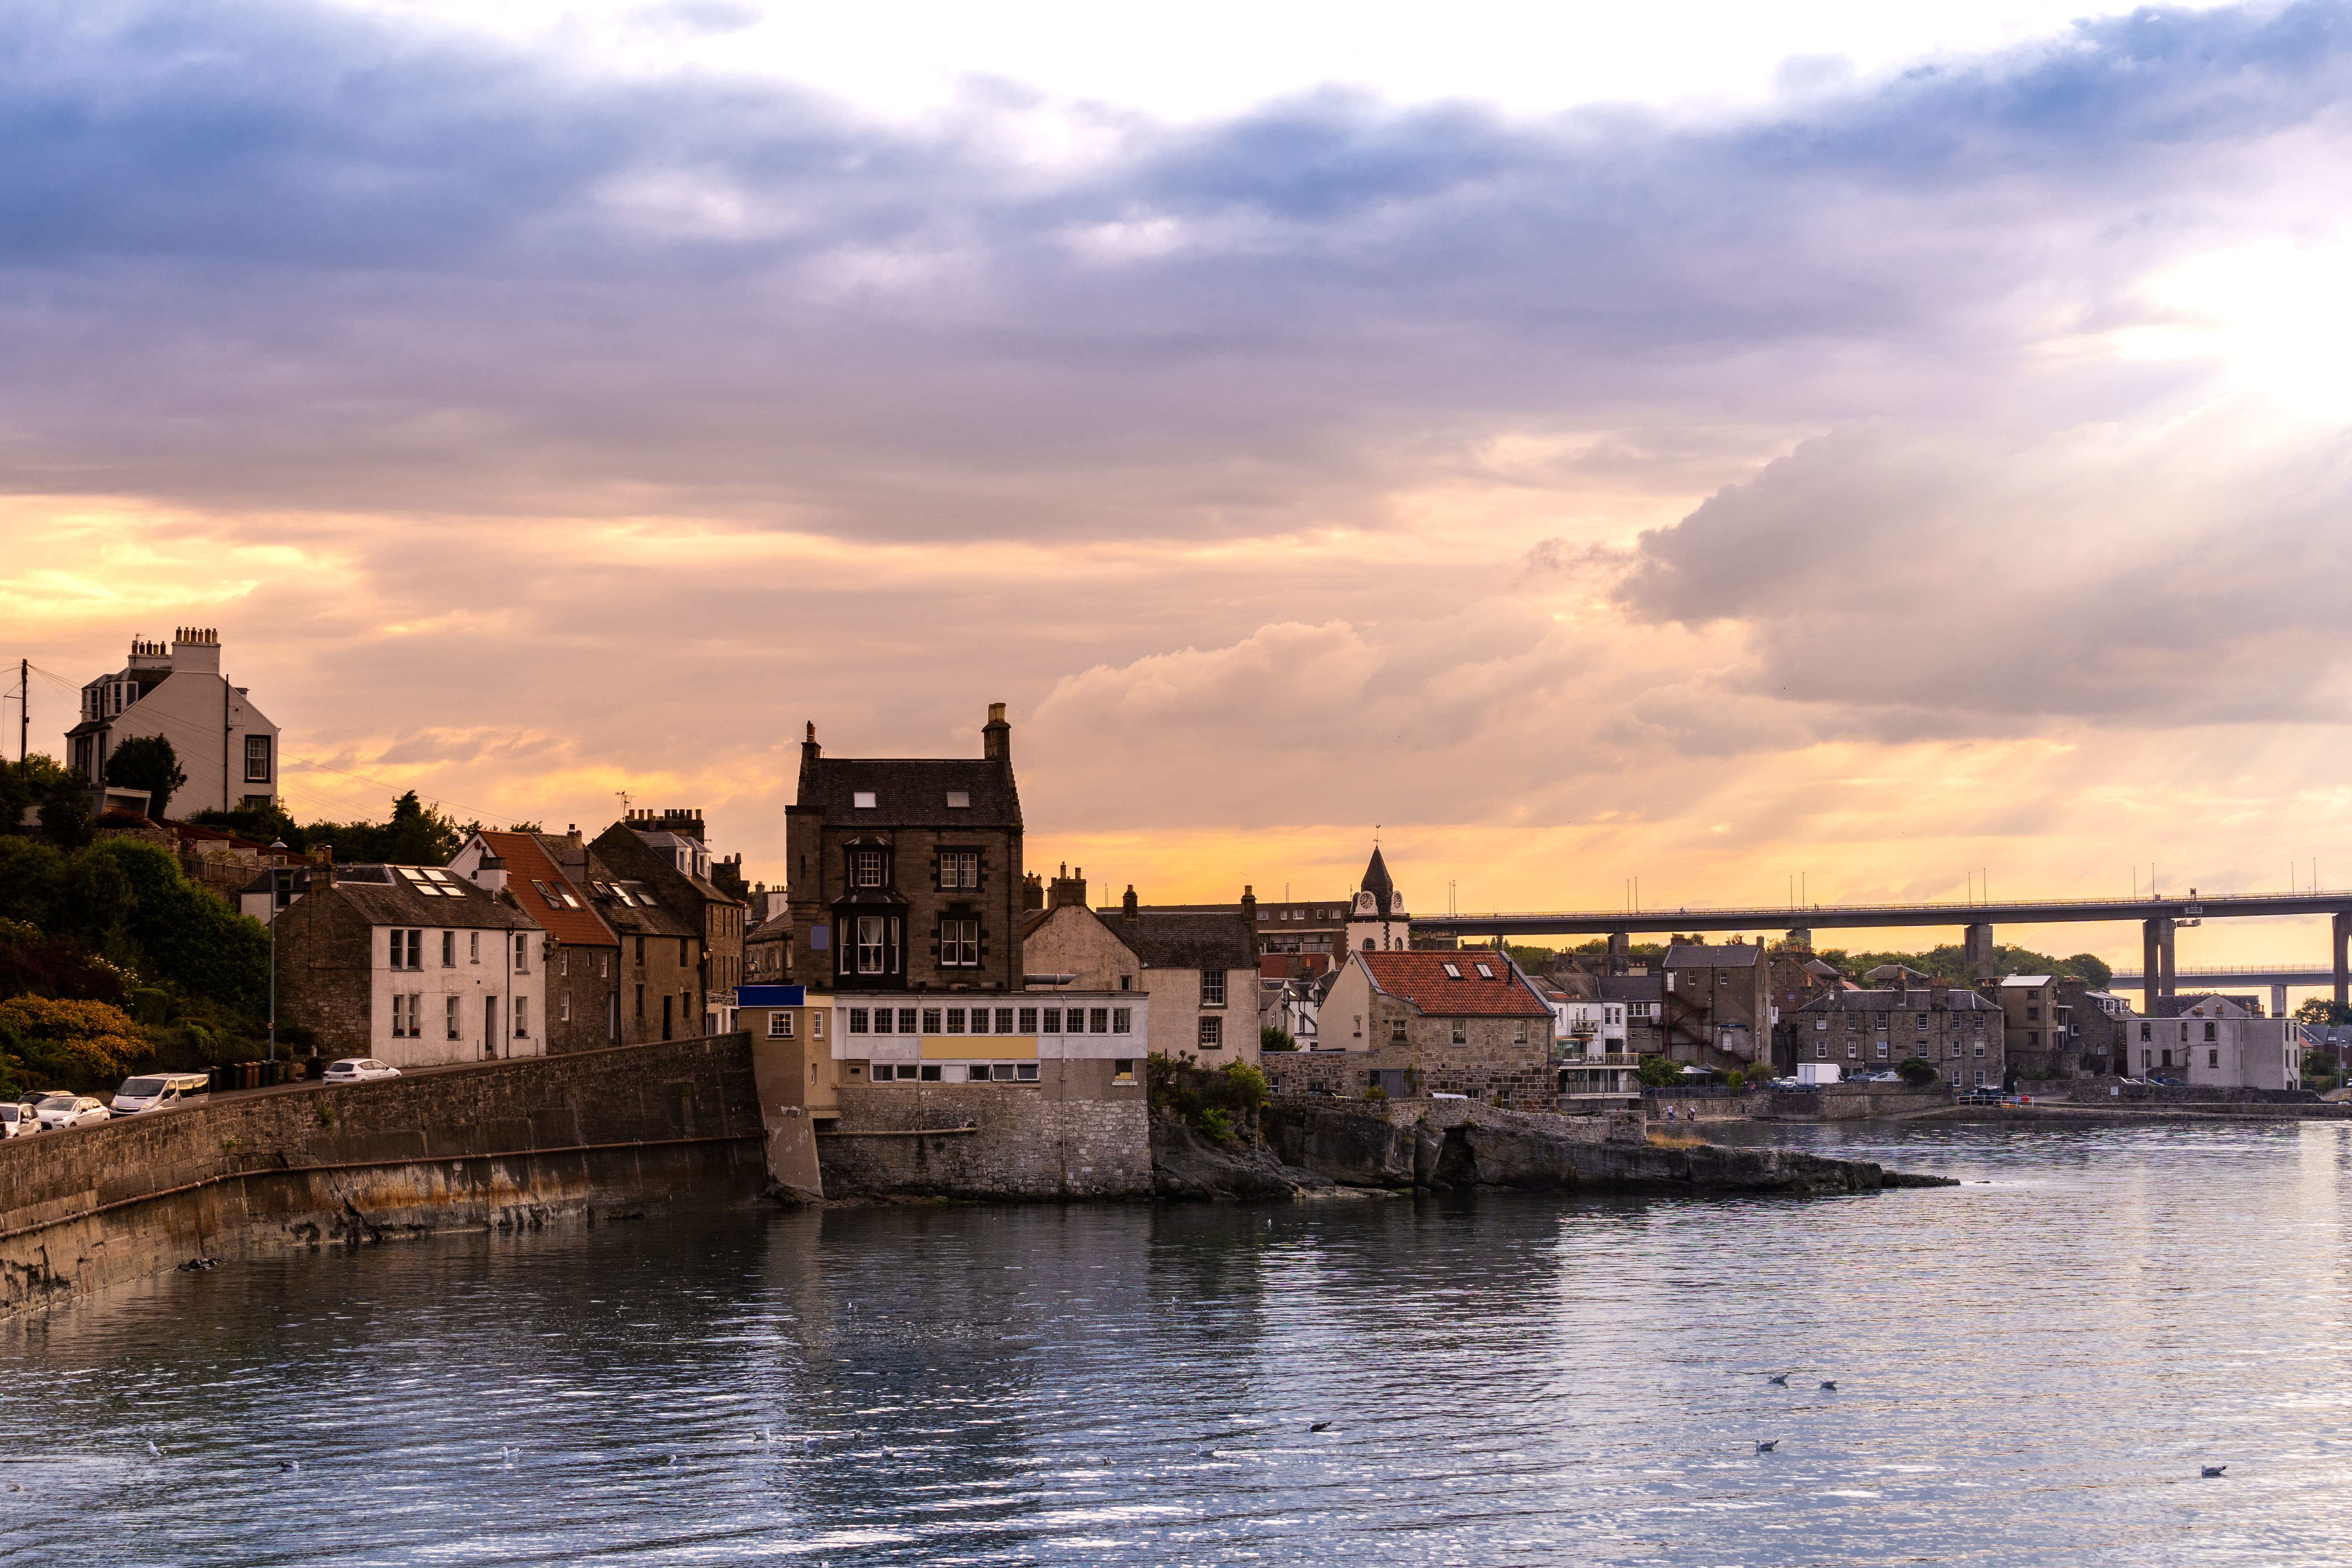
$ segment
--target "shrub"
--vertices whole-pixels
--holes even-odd
[[[1921,1058],[1912,1057],[1906,1059],[1898,1065],[1895,1070],[1905,1083],[1915,1088],[1924,1088],[1938,1081],[1940,1076],[1935,1065]]]
[[[1724,1074],[1724,1081],[1727,1087],[1735,1093],[1742,1091],[1747,1086],[1747,1077],[1741,1069],[1734,1068]]]
[[[1235,1135],[1233,1119],[1230,1112],[1220,1107],[1207,1107],[1199,1113],[1198,1128],[1206,1136],[1219,1142],[1231,1142]]]
[[[1260,1047],[1262,1052],[1290,1052],[1298,1049],[1295,1037],[1286,1031],[1276,1026],[1262,1026],[1260,1033]]]
[[[247,1016],[260,1015],[268,988],[268,941],[265,928],[186,879],[174,858],[154,845],[114,839],[92,847],[82,858],[95,868],[111,868],[127,886],[131,902],[124,928],[154,974],[195,995],[210,999]]]
[[[1680,1068],[1668,1058],[1656,1056],[1646,1056],[1642,1058],[1637,1073],[1638,1079],[1643,1086],[1663,1088],[1675,1086],[1681,1079]]]
[[[1365,1100],[1372,1102],[1385,1102],[1391,1098],[1384,1088],[1375,1084],[1366,1089],[1363,1097]]]
[[[119,1080],[151,1052],[149,1044],[130,1017],[116,1007],[101,1002],[22,996],[0,1002],[0,1030],[10,1036],[9,1047],[30,1072],[45,1079],[61,1079],[80,1088]]]
[[[1147,1059],[1150,1102],[1155,1110],[1175,1115],[1219,1141],[1234,1136],[1238,1129],[1255,1130],[1257,1112],[1270,1100],[1265,1076],[1252,1065],[1235,1060],[1215,1068],[1204,1068],[1190,1058],[1173,1058],[1162,1054]]]

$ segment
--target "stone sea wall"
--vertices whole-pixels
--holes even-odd
[[[1064,1097],[1051,1080],[1035,1084],[933,1084],[842,1087],[838,1123],[815,1136],[824,1193],[828,1199],[931,1196],[1006,1200],[1146,1198],[1153,1190],[1145,1096],[1140,1086],[1117,1098]]]
[[[669,1204],[754,1201],[766,1184],[761,1129],[746,1037],[737,1035],[472,1066],[358,1085],[304,1084],[87,1128],[0,1142],[0,1313],[61,1300],[204,1258],[453,1229],[519,1226],[646,1212]]]

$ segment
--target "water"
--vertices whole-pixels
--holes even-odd
[[[0,1563],[2287,1563],[2340,1560],[2352,1464],[2352,1403],[2337,1370],[2347,1326],[2347,1128],[2254,1125],[2021,1133],[1983,1128],[1750,1131],[1968,1178],[1964,1188],[1811,1201],[1579,1201],[1514,1195],[1240,1208],[905,1209],[726,1216],[302,1255],[163,1279],[0,1334]]]

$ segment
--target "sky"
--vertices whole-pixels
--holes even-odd
[[[988,702],[1010,705],[1033,868],[1068,862],[1150,901],[1348,891],[1376,836],[1415,910],[1643,905],[2042,897],[2352,886],[2347,679],[2352,318],[2352,5],[2309,4],[2091,12],[2046,5],[519,5],[24,2],[0,24],[0,616],[18,656],[78,685],[177,625],[219,626],[231,675],[280,726],[297,816],[378,815],[407,787],[466,818],[601,826],[621,805],[698,806],[754,880],[776,876],[803,724],[836,755],[975,755]],[[2309,924],[2242,922],[2183,934],[2181,963],[2320,957]],[[2003,941],[2137,961],[2134,928],[2002,931]],[[34,744],[58,750],[72,696],[34,684]]]

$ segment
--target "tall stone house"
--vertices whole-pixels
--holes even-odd
[[[1762,942],[1720,944],[1674,943],[1668,946],[1662,963],[1667,1054],[1677,1059],[1715,1066],[1748,1064],[1769,1058],[1770,1032],[1775,1017]]]
[[[745,938],[744,963],[745,984],[772,985],[793,984],[794,973],[794,936],[788,895],[783,889],[770,890],[762,885],[753,890],[748,919],[752,924]]]
[[[1981,983],[1981,987],[2002,1009],[2009,1070],[2018,1079],[2098,1076],[2128,1071],[2121,1064],[2128,1051],[2129,1009],[2114,1007],[2115,999],[2076,978],[2064,975],[2010,975]]]
[[[688,924],[692,943],[686,952],[693,970],[693,983],[679,1010],[682,1035],[707,1035],[719,1032],[733,1004],[734,988],[743,982],[743,947],[747,926],[747,903],[716,886],[704,822],[699,810],[634,811],[601,834],[591,847],[596,859],[616,879],[650,889],[661,909]]]
[[[1555,1094],[1551,1012],[1505,953],[1475,949],[1453,952],[1356,950],[1336,977],[1320,1014],[1321,1049],[1299,1071],[1329,1071],[1332,1050],[1345,1050],[1343,1094],[1359,1095],[1376,1087],[1393,1099],[1450,1093],[1520,1109],[1550,1108]]]
[[[441,867],[358,865],[339,868],[322,858],[309,868],[307,891],[276,914],[275,973],[280,1022],[309,1029],[322,1057],[373,1057],[402,1068],[546,1053],[546,929],[510,892],[503,867],[485,860],[469,879]]]
[[[1023,825],[1003,703],[991,705],[978,759],[862,759],[825,757],[810,725],[802,750],[796,800],[785,812],[790,919],[801,936],[801,981],[813,991],[837,993],[1009,993],[1023,988]]]
[[[2007,1070],[2004,1032],[1999,1005],[1969,988],[1948,985],[1899,964],[1871,970],[1863,988],[1825,993],[1801,1005],[1796,1013],[1798,1062],[1834,1062],[1845,1077],[1894,1069],[1913,1056],[1928,1061],[1954,1089],[2001,1089]]]
[[[106,764],[117,746],[131,739],[159,735],[170,742],[186,782],[165,807],[176,818],[203,811],[272,806],[278,795],[279,730],[251,702],[247,689],[232,685],[222,670],[222,647],[216,629],[179,628],[169,645],[134,638],[126,667],[85,684],[79,721],[66,735],[68,767],[95,790],[103,788]]]
[[[1143,908],[1131,886],[1117,910],[1097,910],[1087,907],[1086,879],[1065,873],[1053,880],[1046,910],[1034,913],[1024,932],[1024,961],[1036,985],[1046,976],[1070,975],[1068,984],[1086,989],[1145,993],[1150,998],[1149,1054],[1192,1058],[1205,1065],[1259,1061],[1259,977],[1255,940],[1255,898],[1247,888],[1234,913],[1217,909],[1181,910]]]
[[[1605,974],[1596,977],[1600,1000],[1624,1008],[1625,1051],[1636,1058],[1666,1054],[1664,976],[1643,973],[1622,975]]]
[[[591,891],[590,858],[583,837],[575,828],[562,836],[519,832],[478,832],[452,858],[449,869],[468,880],[493,859],[502,864],[516,901],[536,918],[547,932],[547,1037],[550,1054],[592,1049],[622,1043],[623,952],[620,936],[604,918]]]
[[[648,880],[619,877],[591,850],[586,887],[593,907],[617,936],[618,1043],[635,1044],[694,1037],[708,1032],[696,1022],[702,1010],[702,979],[705,968],[702,913],[692,900],[665,901],[663,890]]]

